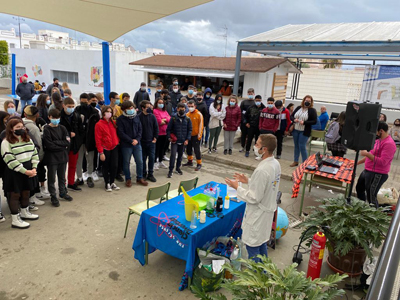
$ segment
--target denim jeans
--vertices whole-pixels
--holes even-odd
[[[306,151],[306,146],[308,139],[308,137],[303,135],[303,131],[293,130],[293,132],[292,133],[295,147],[294,154],[294,162],[299,162],[299,157],[301,152],[302,159],[303,163],[308,157],[307,150]]]
[[[133,156],[135,161],[136,167],[136,174],[137,180],[139,180],[143,178],[143,166],[142,153],[142,149],[140,143],[135,146],[125,147],[121,147],[121,149],[123,160],[123,171],[125,176],[125,180],[127,180],[131,179],[130,168],[130,161],[132,154]]]
[[[20,100],[21,104],[21,115],[23,115],[23,111],[25,106],[30,105],[32,105],[32,100]]]
[[[247,251],[248,253],[248,257],[249,259],[253,259],[256,262],[260,262],[260,259],[256,256],[259,255],[263,255],[267,257],[268,257],[267,248],[267,242],[266,242],[261,245],[257,247],[251,247],[247,245],[246,246]]]
[[[151,142],[141,142],[142,151],[143,171],[143,176],[153,176],[155,157],[155,152],[156,144],[150,141]],[[148,160],[148,172],[147,169],[147,158]]]

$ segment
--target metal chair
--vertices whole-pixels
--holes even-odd
[[[326,134],[325,130],[312,130],[311,133],[309,144],[308,153],[311,154],[311,150],[312,146],[316,147],[323,148],[323,153],[325,156],[326,151],[325,132]]]
[[[146,200],[134,205],[130,206],[129,209],[124,238],[126,238],[126,235],[129,223],[130,217],[132,214],[136,214],[140,217],[144,210],[148,209],[157,205],[163,201],[164,200],[168,200],[168,194],[171,183],[167,181],[167,183],[161,186],[157,187],[149,188],[147,195]],[[159,203],[157,203],[152,200],[158,200],[159,198]]]

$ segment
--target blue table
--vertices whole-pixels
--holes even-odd
[[[19,102],[20,98],[18,95],[11,94],[6,95],[14,100],[18,100]],[[37,98],[38,98],[40,94],[35,94],[32,99],[32,104],[36,104]]]
[[[206,223],[202,224],[198,221],[196,229],[190,229],[190,222],[186,221],[184,207],[184,197],[181,195],[164,202],[143,212],[140,218],[132,248],[135,252],[134,257],[143,265],[147,264],[147,254],[153,252],[157,249],[172,256],[186,261],[185,271],[189,277],[192,277],[196,255],[196,249],[200,248],[215,237],[222,236],[235,236],[240,232],[245,209],[245,203],[230,201],[230,208],[219,213],[207,214]],[[224,184],[219,184],[215,182],[211,182],[208,184],[219,185],[220,189],[220,195],[224,199],[227,193],[227,186]],[[205,185],[188,192],[189,196],[193,196],[203,192]]]

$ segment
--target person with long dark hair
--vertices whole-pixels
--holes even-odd
[[[334,135],[334,139],[336,139],[336,141],[332,143],[327,143],[327,149],[331,151],[333,156],[345,157],[344,156],[347,151],[347,147],[344,146],[341,142],[341,138],[344,125],[346,117],[345,115],[345,111],[342,111],[339,115],[329,126],[327,131],[327,135],[331,132],[338,130],[336,131]],[[329,140],[328,138],[327,136],[327,140]]]
[[[166,130],[171,117],[167,111],[166,107],[165,102],[162,98],[158,98],[155,102],[153,113],[157,120],[159,128],[159,135],[156,144],[156,154],[155,158],[158,163],[156,162],[153,169],[164,168],[169,168],[163,163],[163,159],[165,152],[165,145],[167,142],[167,134]]]
[[[209,125],[210,133],[208,154],[212,151],[216,153],[217,151],[217,147],[219,136],[222,130],[223,122],[226,114],[225,107],[223,103],[223,98],[221,94],[217,94],[213,102],[209,108],[210,118]]]
[[[2,157],[7,166],[4,171],[3,182],[3,189],[7,197],[9,207],[11,212],[12,220],[12,228],[27,228],[31,225],[23,220],[35,220],[39,218],[38,215],[30,213],[29,208],[29,203],[30,191],[35,189],[38,184],[36,169],[39,162],[39,157],[35,145],[29,137],[21,119],[16,118],[8,121],[6,128],[6,137],[1,144],[1,151]]]
[[[103,171],[103,175],[105,186],[106,191],[109,192],[120,189],[114,182],[117,174],[118,162],[118,149],[119,139],[117,133],[116,124],[114,120],[112,119],[113,115],[113,108],[110,106],[103,106],[101,112],[103,117],[95,124],[95,137],[96,145],[100,160],[104,163],[102,165]]]
[[[49,108],[47,108],[51,105],[51,101],[50,98],[48,94],[40,94],[37,99],[36,103],[36,107],[37,107],[39,111],[39,115],[48,125],[50,122],[48,115],[48,112]]]

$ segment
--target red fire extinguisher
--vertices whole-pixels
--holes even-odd
[[[312,245],[311,249],[309,262],[308,266],[307,277],[311,277],[312,281],[313,280],[320,277],[321,268],[324,255],[324,253],[326,242],[326,238],[323,232],[318,231],[314,236],[312,241]]]

